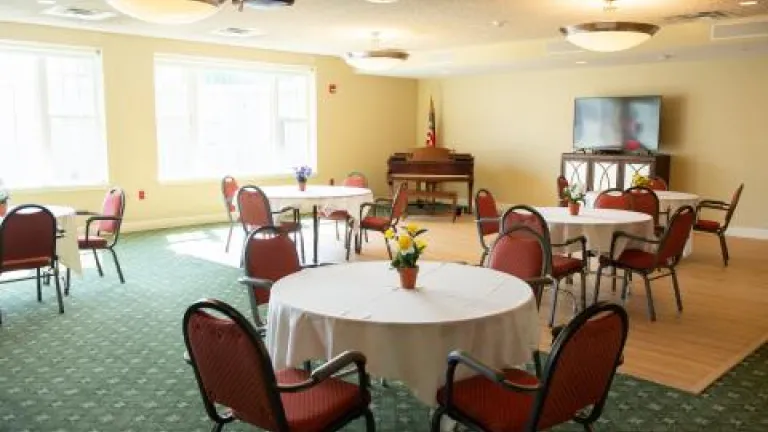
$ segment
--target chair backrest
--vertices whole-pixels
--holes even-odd
[[[237,413],[238,418],[265,430],[287,430],[287,422],[270,358],[262,340],[245,317],[229,305],[218,300],[204,299],[193,304],[187,309],[183,319],[184,339],[206,411],[212,420],[223,420],[215,405],[222,405]]]
[[[626,311],[619,305],[602,302],[589,307],[575,317],[557,337],[543,370],[541,383],[542,389],[537,393],[529,423],[525,430],[548,430],[553,426],[571,420],[576,413],[583,409],[592,407],[588,418],[594,422],[601,414],[625,345],[628,331],[628,317]]]
[[[349,173],[343,182],[343,186],[349,187],[368,188],[368,183],[367,178],[364,174],[359,172],[354,171]]]
[[[727,211],[722,229],[724,231],[728,226],[739,202],[744,186],[743,182],[736,190],[733,194],[731,202],[728,211]]]
[[[486,263],[487,267],[510,274],[527,281],[539,279],[549,274],[551,270],[551,252],[544,237],[531,227],[522,225],[516,225],[509,228],[504,228],[502,232],[492,245]]]
[[[657,265],[661,265],[667,263],[671,259],[677,259],[682,256],[687,241],[689,237],[696,218],[696,212],[694,208],[690,206],[682,206],[671,217],[664,232],[661,236],[657,251]]]
[[[632,201],[632,195],[631,195],[620,189],[607,189],[600,193],[595,200],[594,204],[594,208],[601,209],[630,210],[633,208]]]
[[[238,190],[239,186],[235,178],[228,175],[222,178],[221,185],[221,189],[223,201],[226,209],[231,219],[231,213],[236,211],[234,200]]]
[[[653,219],[654,225],[658,225],[659,219],[660,206],[659,199],[655,192],[651,188],[637,186],[629,188],[624,192],[630,194],[632,203],[632,210],[638,212],[650,215]]]
[[[274,282],[286,276],[301,270],[301,266],[294,242],[290,239],[288,235],[273,226],[264,226],[251,231],[245,241],[243,251],[243,264],[246,276],[255,278],[264,279]],[[254,293],[259,304],[265,304],[269,302],[269,290],[255,289]]]
[[[501,231],[505,231],[515,226],[522,225],[530,228],[543,237],[548,245],[550,241],[550,236],[548,226],[543,216],[536,210],[532,207],[527,205],[516,205],[507,209],[501,217]]]
[[[401,183],[398,188],[393,198],[391,210],[390,215],[391,224],[397,224],[406,211],[408,203],[407,183]]]
[[[48,209],[42,206],[29,204],[16,207],[6,214],[0,223],[0,270],[5,267],[23,265],[24,261],[30,261],[34,259],[47,258],[52,261],[56,255],[56,219]]]
[[[479,189],[475,195],[474,210],[478,231],[481,237],[484,236],[498,233],[500,224],[499,221],[499,214],[496,200],[491,192],[485,189]],[[484,219],[484,221],[480,221],[480,219]]]
[[[667,191],[668,189],[668,185],[666,181],[662,178],[658,176],[651,176],[649,179],[650,183],[648,186],[650,189],[658,191]]]
[[[557,189],[559,206],[564,207],[568,206],[568,202],[565,196],[564,190],[568,188],[569,186],[568,180],[562,175],[559,175],[556,182],[557,184]]]
[[[109,190],[105,197],[102,208],[102,215],[117,218],[116,220],[102,220],[98,222],[98,234],[110,234],[118,236],[124,214],[126,201],[124,191],[120,188],[116,187]]]
[[[237,206],[240,214],[240,218],[244,228],[248,232],[258,227],[274,225],[270,204],[266,194],[259,187],[252,185],[246,185],[239,189],[237,196]]]

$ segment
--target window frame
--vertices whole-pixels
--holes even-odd
[[[48,185],[26,186],[19,187],[5,184],[0,185],[9,191],[34,194],[50,192],[69,192],[102,190],[111,184],[110,149],[107,131],[106,106],[106,97],[103,50],[97,46],[81,45],[54,44],[8,39],[0,39],[0,52],[17,52],[36,55],[37,84],[35,89],[38,99],[41,118],[40,127],[42,131],[44,147],[47,153],[53,150],[53,143],[51,125],[53,118],[59,118],[63,116],[50,113],[50,96],[47,89],[48,69],[44,61],[44,55],[49,55],[62,57],[89,58],[93,59],[94,117],[96,124],[96,137],[103,146],[105,178],[101,181],[89,184],[66,184],[56,183]],[[91,118],[89,117],[70,117],[74,118]]]
[[[161,176],[161,146],[159,134],[160,129],[158,124],[156,80],[158,65],[195,68],[199,70],[210,69],[218,69],[237,72],[250,72],[273,75],[273,79],[281,73],[306,76],[308,85],[307,118],[309,152],[307,156],[314,175],[318,174],[318,133],[317,118],[318,114],[317,95],[317,68],[311,65],[275,63],[227,58],[191,56],[156,52],[153,57],[153,66],[154,112],[157,162],[156,179],[159,185],[184,185],[209,183],[231,173],[215,173],[189,178],[170,178]],[[276,148],[284,139],[281,127],[286,121],[296,121],[296,118],[281,118],[279,114],[277,85],[274,81],[273,104],[274,108],[273,143]],[[294,177],[289,167],[286,171],[267,173],[250,172],[246,173],[236,173],[238,177],[258,179],[285,179]],[[194,122],[189,126],[197,140],[199,126],[197,110],[191,109],[188,117]],[[198,93],[198,86],[193,86],[190,95]],[[196,107],[194,103],[188,102],[188,107]]]

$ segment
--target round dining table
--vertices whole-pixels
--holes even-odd
[[[398,272],[390,268],[388,260],[348,263],[306,269],[279,280],[272,288],[269,306],[266,344],[276,369],[300,364],[307,359],[328,359],[347,350],[358,350],[367,356],[367,369],[374,376],[403,382],[423,403],[434,407],[436,391],[444,384],[447,356],[452,350],[465,350],[491,367],[500,368],[524,364],[531,361],[539,339],[538,313],[531,288],[523,281],[510,275],[487,268],[444,262],[421,262],[416,289],[411,290],[400,288]],[[467,368],[458,368],[456,377],[461,378],[472,374]]]
[[[353,217],[353,236],[359,229],[358,217],[360,206],[364,203],[373,201],[373,194],[371,190],[366,188],[322,185],[307,185],[305,190],[300,190],[297,185],[283,186],[265,186],[261,187],[269,200],[273,211],[286,207],[294,207],[304,211],[311,211],[313,216],[313,263],[318,264],[318,249],[319,211],[329,213],[333,211],[344,210]]]
[[[568,207],[537,207],[536,209],[544,218],[549,228],[552,243],[562,243],[577,236],[584,236],[587,241],[587,249],[602,254],[608,254],[611,249],[611,244],[614,232],[620,231],[650,239],[654,239],[654,225],[651,216],[643,213],[622,210],[606,209],[581,208],[578,215],[570,215]],[[649,245],[625,238],[618,241],[614,253],[616,257],[627,247],[637,248],[647,250]],[[567,252],[577,252],[576,248]]]

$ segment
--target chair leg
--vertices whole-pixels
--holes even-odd
[[[389,258],[391,261],[393,258],[393,256],[389,242],[389,241],[385,236],[385,242]]]
[[[626,305],[626,301],[629,289],[629,282],[631,278],[632,273],[626,270],[624,270],[624,274],[623,279],[621,296],[622,306]]]
[[[64,313],[64,309],[61,288],[60,284],[59,275],[58,263],[55,263],[53,269],[54,281],[59,309],[59,313],[62,314]]]
[[[593,295],[593,304],[597,302],[598,301],[600,286],[603,268],[603,266],[599,264],[596,274],[596,278],[595,287]]]
[[[724,265],[724,266],[728,266],[729,257],[729,253],[724,233],[720,234],[718,234],[720,242],[722,257]]]
[[[64,290],[65,296],[68,296],[69,294],[71,283],[71,269],[67,267],[65,278],[65,288]]]
[[[616,285],[617,271],[616,267],[612,267],[611,273],[612,283],[612,292],[615,292],[616,290]]]
[[[113,248],[108,248],[112,255],[115,266],[121,283],[124,284],[125,282],[124,276],[116,253]]]
[[[98,256],[96,249],[92,249],[92,250],[97,267],[99,274],[102,278],[104,276],[103,272]]]
[[[582,425],[585,431],[586,432],[592,432],[594,431],[593,427],[591,423],[585,423]]]
[[[675,296],[677,307],[678,312],[682,312],[683,310],[681,295],[679,288],[679,284],[676,272],[674,268],[670,268],[670,271],[673,283],[673,288]]]
[[[542,369],[541,358],[541,354],[539,350],[538,349],[534,351],[533,356],[535,372],[537,378],[541,378]]]
[[[371,409],[367,409],[364,413],[366,424],[366,432],[375,432],[375,419],[373,413],[369,410]]]
[[[488,250],[486,249],[484,249],[481,255],[479,266],[484,266],[485,262],[485,260],[488,254]]]
[[[559,289],[560,280],[555,279],[552,289],[552,303],[549,324],[549,328],[553,327],[557,310],[557,305]]]
[[[211,430],[211,432],[221,432],[223,428],[224,424],[222,423],[214,422],[214,424]]]
[[[337,241],[340,240],[340,232],[339,227],[339,223],[338,219],[335,223],[336,237]]]
[[[38,302],[42,302],[42,286],[41,273],[41,269],[37,267],[36,272],[37,293],[37,298]]]
[[[234,223],[230,223],[227,239],[225,247],[225,252],[229,252],[230,245],[233,232],[234,228]]]
[[[650,281],[647,274],[643,274],[648,306],[648,310],[651,321],[656,321],[656,314],[651,291]]]
[[[445,411],[443,407],[438,407],[432,415],[430,431],[433,432],[440,432],[441,428],[441,421]]]

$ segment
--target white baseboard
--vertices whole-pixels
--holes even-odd
[[[727,236],[749,238],[753,239],[768,240],[768,229],[759,228],[741,227],[729,227],[726,233]]]
[[[132,222],[126,221],[121,228],[123,232],[132,232],[145,231],[170,228],[215,223],[226,223],[226,215],[218,213],[216,214],[201,215],[167,218]]]

